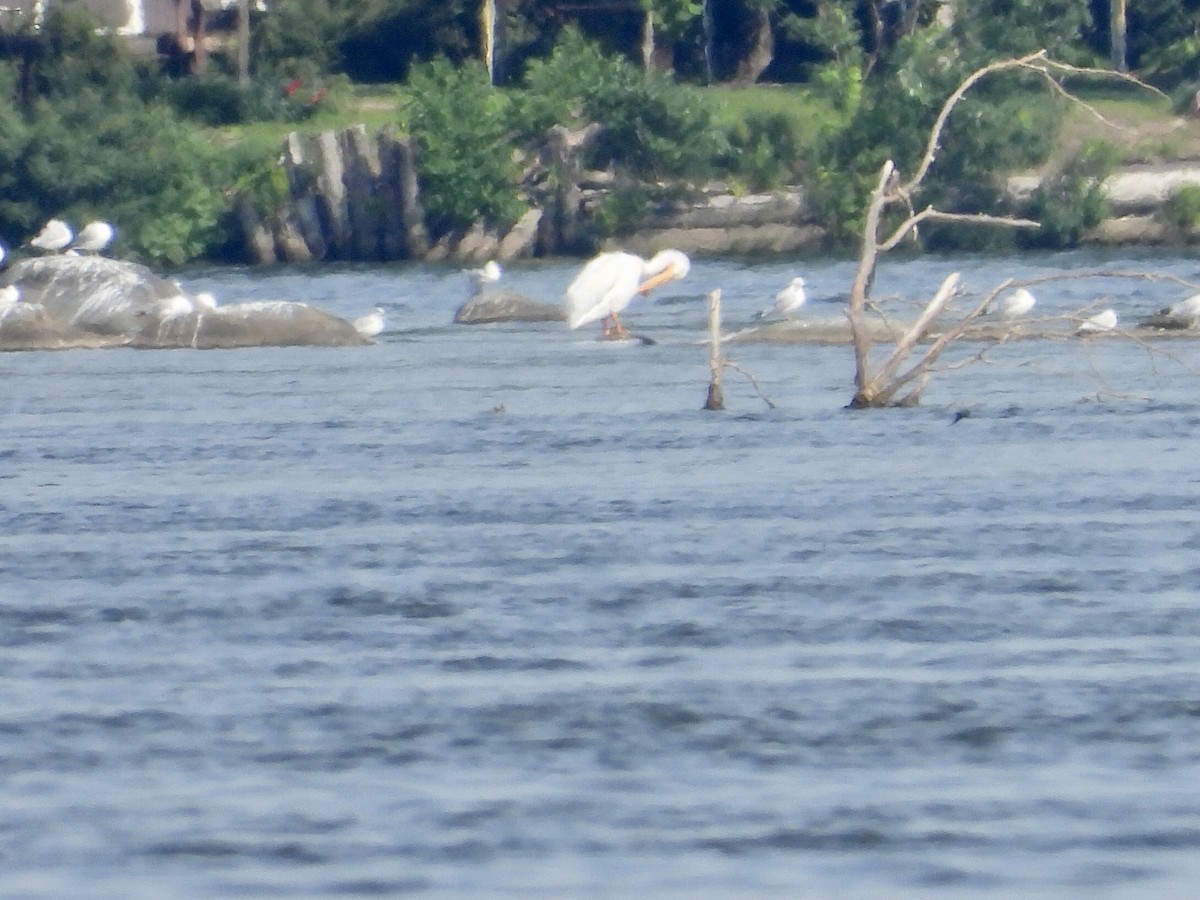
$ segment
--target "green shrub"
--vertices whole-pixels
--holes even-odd
[[[799,171],[803,160],[800,138],[790,117],[781,114],[749,112],[745,118],[731,129],[727,138],[728,148],[718,161],[721,168],[732,176],[744,179],[752,189],[762,189],[792,182]]]
[[[622,57],[606,55],[572,28],[566,29],[548,59],[530,61],[517,103],[515,125],[528,141],[538,141],[552,125],[576,126],[599,121],[605,127],[587,153],[585,163],[597,169],[615,165],[642,179],[704,177],[711,172],[713,159],[724,148],[724,140],[706,104],[694,92],[673,83],[667,75],[644,72]]]
[[[102,102],[93,92],[83,92],[55,103],[40,102],[27,124],[27,138],[13,165],[15,187],[0,212],[5,218],[5,231],[19,230],[26,236],[50,216],[60,216],[78,224],[93,218],[105,218],[118,228],[115,253],[148,261],[180,264],[201,255],[216,238],[216,226],[228,205],[221,186],[230,183],[225,160],[195,132],[179,122],[166,107],[144,105],[131,100],[125,103]]]
[[[1077,244],[1085,231],[1098,225],[1109,213],[1110,206],[1103,190],[1103,182],[1112,172],[1118,158],[1117,149],[1105,142],[1089,142],[1057,174],[1045,179],[1033,193],[1030,203],[1030,216],[1042,223],[1042,229],[1030,233],[1029,240],[1035,244],[1056,247],[1068,247]]]
[[[1200,225],[1200,185],[1185,185],[1172,192],[1165,202],[1155,213],[1155,218],[1161,222],[1182,232],[1190,231]]]
[[[431,229],[437,234],[481,220],[506,227],[514,223],[522,210],[517,191],[518,171],[514,158],[506,97],[491,85],[482,64],[471,62],[457,68],[443,58],[431,62],[414,66],[410,75],[408,96],[402,110],[407,128],[419,142],[421,150],[418,168],[423,202]]]

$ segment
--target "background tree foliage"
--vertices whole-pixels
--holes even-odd
[[[253,83],[239,86],[230,54],[215,52],[209,77],[172,81],[149,62],[131,60],[121,43],[68,6],[54,11],[41,32],[0,33],[0,239],[19,244],[50,215],[119,220],[119,252],[153,261],[180,262],[219,251],[234,187],[273,165],[264,150],[219,148],[208,129],[260,121],[298,122],[347,102],[354,82],[406,82],[399,120],[419,139],[426,204],[434,232],[461,228],[479,218],[502,227],[527,203],[520,180],[551,125],[603,124],[601,135],[587,150],[586,166],[612,170],[627,189],[614,203],[614,220],[627,221],[661,185],[695,183],[716,173],[754,189],[797,180],[805,184],[834,234],[856,234],[865,193],[885,157],[911,168],[942,100],[964,75],[991,59],[1042,49],[1071,62],[1103,64],[1108,52],[1108,0],[571,0],[497,0],[496,86],[481,68],[481,0],[277,0],[253,21]],[[1052,102],[1028,103],[1036,83],[1013,75],[995,79],[956,108],[925,193],[944,210],[980,208],[996,201],[1000,174],[1042,161],[1051,146],[1057,112]],[[1128,60],[1134,70],[1190,97],[1200,70],[1200,0],[1137,0],[1128,10]],[[751,95],[704,87],[749,73],[802,84],[797,111],[753,104]],[[1045,231],[1068,242],[1095,212],[1092,195],[1071,189],[1047,197],[1043,213],[1063,226]],[[1074,184],[1094,183],[1095,153],[1065,175]],[[645,71],[642,46],[653,36],[656,65]],[[950,238],[929,227],[923,235],[933,242]]]
[[[19,96],[20,68],[13,61],[0,65],[0,139],[0,239],[10,246],[22,244],[51,216],[60,216],[79,225],[95,217],[119,223],[115,252],[149,261],[181,263],[204,254],[220,240],[219,223],[228,210],[223,190],[230,157],[216,151],[163,104],[143,101],[141,90],[146,80],[117,38],[97,32],[94,21],[69,9],[53,11],[44,26],[45,48],[31,74],[37,93],[23,111],[14,101]]]

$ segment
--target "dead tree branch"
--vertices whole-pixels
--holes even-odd
[[[876,185],[869,196],[858,263],[846,310],[851,327],[855,357],[855,393],[849,406],[863,408],[900,404],[917,404],[938,358],[950,343],[959,338],[1009,282],[994,289],[978,306],[940,333],[912,366],[904,368],[910,357],[928,335],[954,293],[960,276],[956,273],[945,280],[915,322],[905,330],[882,365],[873,369],[871,358],[873,338],[866,311],[877,308],[870,294],[881,255],[897,247],[926,220],[1033,229],[1041,226],[1032,220],[986,213],[949,213],[927,206],[917,213],[914,200],[936,159],[950,114],[973,86],[989,76],[1006,71],[1028,71],[1049,82],[1058,94],[1091,109],[1064,87],[1061,80],[1069,76],[1116,78],[1155,91],[1129,74],[1074,66],[1049,59],[1044,50],[1024,56],[993,62],[969,74],[943,104],[933,124],[923,154],[911,178],[903,180],[890,159],[881,167]],[[881,237],[885,211],[894,206],[904,206],[908,215],[888,237]],[[909,392],[897,402],[898,393],[907,387]]]

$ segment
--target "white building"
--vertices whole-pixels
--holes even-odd
[[[121,34],[133,36],[169,34],[177,31],[177,0],[72,0],[72,5],[86,9],[106,27]],[[64,0],[0,0],[0,12],[9,15],[31,15],[39,19],[49,10]],[[204,9],[221,8],[229,5],[219,0],[203,0]],[[182,0],[185,15],[190,12],[190,0]]]

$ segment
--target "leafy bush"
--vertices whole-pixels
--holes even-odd
[[[204,125],[216,127],[267,121],[300,122],[335,104],[343,93],[348,93],[348,82],[342,75],[307,83],[298,77],[282,81],[270,76],[260,77],[244,88],[232,76],[218,75],[188,77],[167,83],[160,94],[181,116]]]
[[[530,61],[516,110],[516,126],[530,140],[539,140],[552,125],[576,126],[592,122],[603,123],[603,130],[588,152],[586,162],[593,167],[620,166],[640,178],[703,177],[711,172],[713,157],[724,148],[723,138],[706,105],[691,91],[677,85],[664,75],[644,72],[622,57],[604,55],[596,45],[584,39],[576,29],[567,28],[548,59]]]
[[[1085,231],[1098,225],[1109,212],[1110,207],[1102,187],[1104,180],[1111,174],[1118,158],[1117,150],[1111,145],[1104,142],[1089,142],[1055,175],[1044,180],[1034,192],[1030,202],[1030,215],[1042,223],[1042,229],[1032,233],[1030,239],[1033,243],[1057,247],[1067,247],[1077,244]]]
[[[26,138],[13,163],[14,189],[7,193],[8,200],[0,210],[7,232],[19,230],[24,238],[52,215],[80,223],[93,218],[105,218],[118,228],[116,253],[157,262],[180,264],[201,255],[216,237],[215,228],[227,205],[221,189],[231,175],[222,171],[223,158],[163,107],[128,101],[122,104],[104,103],[91,91],[54,103],[40,102],[26,126]]]
[[[1160,221],[1182,232],[1190,231],[1200,225],[1200,185],[1185,185],[1173,191],[1154,216]]]
[[[802,163],[801,140],[791,119],[779,114],[751,112],[728,132],[728,149],[719,161],[721,168],[732,175],[744,178],[752,189],[762,189],[791,182],[797,174]]]
[[[436,234],[480,220],[504,226],[514,223],[522,210],[517,191],[518,171],[514,160],[506,96],[491,86],[482,65],[473,61],[457,68],[443,58],[413,67],[409,82],[409,93],[403,109],[405,124],[420,143],[419,175],[422,187],[422,199],[431,228]]]
[[[290,0],[282,3],[271,4],[270,14],[263,17],[253,32],[252,56],[258,71],[286,81],[295,78],[311,82],[333,70],[338,62],[336,53],[337,41],[345,29],[349,16],[346,8],[354,6],[325,0]]]

